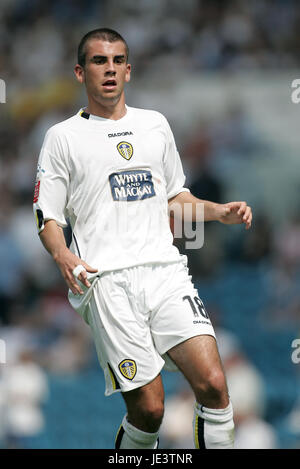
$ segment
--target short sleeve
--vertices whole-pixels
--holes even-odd
[[[39,156],[37,168],[37,173],[34,192],[33,207],[39,234],[44,228],[44,222],[51,219],[55,220],[60,227],[67,227],[66,212],[67,199],[69,184],[68,148],[64,137],[51,129],[47,133]]]
[[[165,117],[163,123],[166,135],[166,145],[164,157],[164,172],[166,181],[166,185],[167,193],[168,200],[180,193],[180,192],[187,191],[189,192],[189,189],[184,187],[185,181],[185,177],[181,161],[180,156],[177,150],[173,134],[169,125]]]

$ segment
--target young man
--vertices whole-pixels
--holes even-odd
[[[164,393],[160,373],[164,365],[175,366],[182,372],[192,387],[196,398],[194,426],[196,448],[232,448],[234,427],[232,408],[211,322],[188,274],[186,260],[174,246],[169,224],[168,204],[192,204],[192,220],[196,220],[196,204],[204,204],[204,219],[231,224],[244,223],[249,229],[252,218],[251,208],[244,202],[232,202],[223,205],[197,199],[184,186],[185,179],[171,130],[165,118],[158,112],[128,107],[125,103],[124,86],[130,79],[131,67],[128,61],[128,46],[117,32],[107,29],[90,31],[80,42],[75,74],[78,81],[85,85],[89,104],[72,117],[50,128],[46,135],[39,160],[34,199],[34,208],[41,240],[57,264],[69,288],[69,301],[91,327],[106,382],[106,396],[120,390],[126,403],[127,411],[116,437],[116,448],[157,448],[159,428],[163,417]],[[70,251],[66,246],[62,228],[67,225],[67,216],[71,223],[73,235]]]

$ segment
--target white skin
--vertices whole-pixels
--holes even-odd
[[[131,65],[127,63],[125,46],[123,42],[117,41],[112,43],[96,39],[92,39],[86,45],[86,58],[84,67],[77,64],[74,70],[77,79],[80,83],[85,85],[88,99],[88,105],[87,112],[92,114],[110,119],[117,120],[124,116],[126,112],[124,86],[130,81]],[[109,80],[114,80],[116,85],[108,86],[104,84]]]
[[[77,80],[86,87],[88,106],[86,111],[94,115],[114,120],[122,118],[126,113],[124,87],[130,81],[131,67],[126,60],[126,50],[123,41],[109,42],[96,39],[91,39],[86,45],[86,61],[84,67],[77,64],[74,69]],[[226,383],[215,340],[212,336],[203,335],[192,338],[174,347],[168,352],[191,385],[197,401],[208,407],[225,408],[229,403]],[[164,394],[160,374],[152,382],[133,391],[122,393],[126,403],[129,421],[138,428],[147,432],[154,432],[159,428],[163,413],[163,404]],[[66,246],[62,228],[58,226],[54,220],[48,220],[40,236],[41,240],[56,262],[69,288],[76,294],[84,294],[81,288],[76,282],[72,272],[75,267],[80,264],[84,266],[86,270],[79,275],[79,279],[85,286],[90,287],[86,272],[97,272],[97,270],[71,252]],[[196,208],[197,204],[204,204],[204,221],[218,221],[225,224],[245,224],[246,229],[251,228],[252,218],[252,211],[245,201],[236,201],[223,204],[219,204],[199,199],[188,192],[182,192],[168,201],[170,208],[174,202],[183,206],[187,202],[193,206],[192,220],[195,220]]]

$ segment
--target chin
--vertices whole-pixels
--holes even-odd
[[[118,101],[120,99],[121,95],[122,94],[115,92],[111,92],[113,93],[107,93],[102,97],[105,101],[109,100],[113,100]]]

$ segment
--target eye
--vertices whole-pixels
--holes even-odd
[[[124,63],[125,59],[122,57],[118,58],[116,58],[115,61],[115,63],[120,64]]]
[[[96,64],[103,64],[107,61],[106,60],[105,58],[97,58],[92,61]]]

